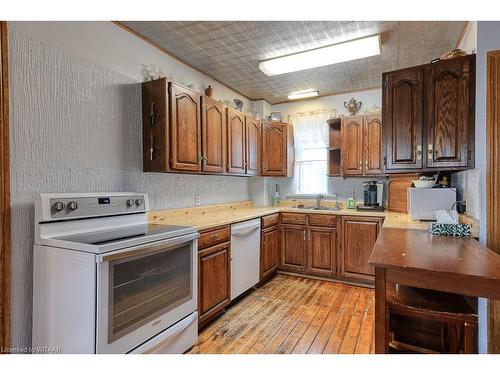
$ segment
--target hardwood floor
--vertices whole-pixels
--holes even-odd
[[[269,282],[257,288],[232,306],[219,318],[200,332],[198,342],[188,353],[194,354],[279,353],[353,353],[366,354],[374,352],[374,291],[370,289],[335,283],[283,275],[278,275]]]

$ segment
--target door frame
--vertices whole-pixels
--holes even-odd
[[[7,21],[0,21],[0,58],[1,62],[0,73],[0,174],[0,270],[0,347],[6,348],[10,347],[10,239],[10,167],[9,144],[9,99],[8,95],[9,91],[8,78],[8,46],[7,25]]]
[[[486,200],[486,227],[487,247],[500,254],[500,193],[499,189],[500,183],[500,94],[500,50],[496,50],[487,52],[487,104],[486,108],[487,124],[486,134],[487,158],[487,178],[486,187],[487,191]],[[500,301],[489,300],[488,305],[488,353],[500,353],[500,330],[496,327],[500,325]]]

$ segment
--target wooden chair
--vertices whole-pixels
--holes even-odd
[[[387,295],[389,342],[390,353],[462,353],[466,354],[477,353],[477,314],[463,296],[455,294],[416,288],[401,285],[387,284]]]

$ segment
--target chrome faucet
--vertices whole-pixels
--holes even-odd
[[[324,195],[322,194],[318,194],[317,198],[316,199],[316,206],[319,207],[321,206],[321,201],[324,197]]]

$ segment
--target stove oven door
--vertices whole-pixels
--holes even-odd
[[[97,328],[96,353],[127,353],[196,311],[197,307],[197,233],[196,233],[112,252],[99,257],[97,281]]]

